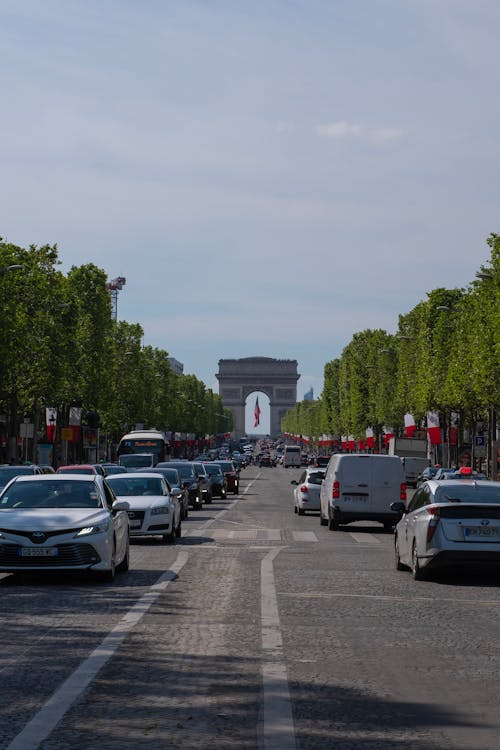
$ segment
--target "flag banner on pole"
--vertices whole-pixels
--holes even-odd
[[[404,414],[405,435],[411,438],[416,430],[416,425],[415,420],[412,414],[408,413]]]
[[[258,396],[257,395],[256,399],[254,411],[254,416],[255,420],[254,427],[257,427],[260,423],[260,418],[261,410],[259,406]]]
[[[429,441],[432,445],[436,445],[441,444],[441,433],[439,417],[439,413],[435,411],[427,411],[427,430]]]
[[[383,425],[384,439],[384,443],[386,447],[389,445],[390,441],[391,438],[394,437],[394,430],[392,426]]]
[[[46,407],[46,431],[47,437],[49,442],[55,442],[56,434],[57,417],[58,411],[56,407]]]
[[[373,429],[371,427],[367,427],[365,431],[366,439],[366,443],[369,449],[373,449],[375,446],[375,441]]]

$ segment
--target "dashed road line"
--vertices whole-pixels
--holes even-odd
[[[292,536],[295,542],[319,542],[315,532],[307,531],[292,531]]]
[[[51,733],[75,702],[114,654],[132,629],[137,625],[156,600],[177,576],[188,560],[188,551],[180,550],[174,563],[121,619],[101,643],[77,669],[72,673],[6,748],[6,750],[35,750]]]
[[[380,539],[376,536],[370,533],[361,533],[349,532],[349,536],[357,542],[361,544],[379,544],[381,543]]]

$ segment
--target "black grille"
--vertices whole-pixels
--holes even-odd
[[[64,535],[78,532],[81,527],[80,528],[70,529],[61,529],[50,531],[43,531],[44,539],[37,540],[36,535],[40,533],[40,530],[32,531],[8,529],[0,529],[0,532],[28,538],[34,543],[43,543],[48,538],[59,535]],[[34,534],[36,538],[32,538]]]
[[[457,506],[445,507],[441,506],[439,511],[441,517],[446,518],[473,519],[500,519],[500,506],[470,505],[455,505]]]
[[[142,526],[143,519],[144,521],[145,511],[128,511],[128,515],[130,519],[135,520],[140,520]]]
[[[0,566],[14,568],[18,569],[36,567],[36,568],[47,567],[69,567],[87,565],[92,565],[100,562],[100,557],[94,548],[88,544],[69,544],[56,546],[58,553],[56,556],[34,556],[22,557],[19,551],[21,548],[16,545],[12,545],[0,544]]]

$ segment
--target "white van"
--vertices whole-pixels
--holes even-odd
[[[284,467],[301,467],[301,447],[294,445],[284,445],[283,456],[282,462]]]
[[[406,488],[404,470],[399,457],[373,454],[334,454],[329,462],[321,489],[320,521],[322,525],[328,525],[331,531],[336,529],[342,524],[360,520],[383,522],[384,528],[389,529],[401,518],[389,508],[392,502],[406,500]]]

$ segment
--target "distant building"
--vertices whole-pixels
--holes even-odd
[[[170,367],[173,372],[178,375],[182,375],[183,373],[184,367],[183,363],[180,362],[173,357],[168,357],[169,361]]]
[[[306,401],[313,401],[314,399],[313,391],[313,387],[311,387],[304,395],[303,400]]]

